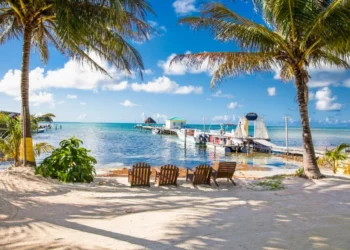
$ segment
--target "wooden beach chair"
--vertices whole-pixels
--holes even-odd
[[[212,167],[211,166],[206,164],[203,164],[198,166],[194,169],[193,174],[189,174],[189,169],[187,169],[186,177],[186,181],[190,180],[191,181],[193,185],[204,184],[211,185],[210,182],[211,175],[212,171]]]
[[[150,187],[150,177],[152,172],[151,167],[150,165],[146,163],[140,162],[141,163],[137,163],[131,167],[133,168],[131,169],[129,169],[128,176],[128,182],[130,183],[131,187],[136,186],[146,186]]]
[[[168,164],[163,166],[159,169],[156,168],[156,172],[155,183],[159,185],[159,186],[164,185],[173,185],[177,186],[177,179],[179,175],[179,169],[177,166]]]
[[[215,162],[214,165],[212,175],[213,180],[217,187],[218,186],[219,186],[216,180],[216,179],[223,178],[227,178],[227,181],[231,181],[233,185],[236,185],[232,178],[236,169],[236,162]]]

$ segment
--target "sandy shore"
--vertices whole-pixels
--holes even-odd
[[[237,186],[233,186],[225,181],[219,182],[220,187],[211,186],[193,186],[181,179],[177,187],[129,188],[125,177],[97,177],[94,183],[86,184],[64,184],[38,176],[34,176],[30,169],[19,168],[15,172],[0,172],[0,249],[349,249],[350,215],[350,179],[341,175],[334,176],[327,172],[329,178],[313,181],[288,176],[284,181],[285,189],[278,191],[258,191],[252,183],[254,181],[246,177],[270,175],[270,171],[238,171]],[[103,182],[102,186],[98,185],[99,180]]]

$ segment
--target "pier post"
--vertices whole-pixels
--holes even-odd
[[[288,138],[289,140],[288,135],[288,126],[289,118],[291,117],[286,116],[285,119],[285,123],[286,137],[286,146],[287,156],[289,155],[288,142]]]

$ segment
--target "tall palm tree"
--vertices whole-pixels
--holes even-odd
[[[224,42],[233,42],[240,46],[241,51],[225,52],[210,52],[180,55],[176,56],[172,62],[181,62],[190,67],[199,67],[204,64],[208,64],[208,68],[213,70],[211,85],[213,87],[227,77],[234,76],[241,73],[248,73],[271,71],[277,67],[281,69],[280,76],[284,81],[293,80],[296,88],[302,127],[304,171],[309,178],[321,178],[322,176],[317,165],[309,122],[308,107],[308,95],[309,67],[314,66],[318,67],[327,64],[335,67],[350,68],[348,61],[350,54],[350,27],[349,23],[350,9],[350,0],[253,0],[257,10],[261,13],[265,23],[257,23],[236,13],[220,3],[213,3],[205,5],[201,10],[201,15],[197,17],[184,17],[178,23],[188,25],[196,30],[201,28],[210,30],[216,40]]]
[[[25,164],[35,165],[32,142],[29,103],[29,78],[30,52],[34,48],[38,51],[43,62],[47,62],[49,58],[49,44],[54,47],[63,54],[80,61],[88,62],[92,68],[108,73],[90,57],[90,53],[94,53],[107,60],[121,70],[129,71],[136,70],[142,75],[143,64],[140,54],[125,40],[145,41],[149,36],[149,32],[152,30],[145,20],[147,13],[154,13],[146,0],[17,0],[0,0],[0,45],[14,38],[21,38],[23,42],[21,89],[23,131],[21,147],[21,158]]]
[[[322,157],[318,159],[318,163],[321,165],[327,164],[331,166],[334,174],[335,172],[336,174],[338,167],[338,162],[341,161],[346,160],[350,157],[349,156],[345,151],[345,149],[350,148],[350,144],[344,143],[342,143],[332,150],[326,150],[326,152],[323,157]]]

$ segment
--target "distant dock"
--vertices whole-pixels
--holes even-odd
[[[151,130],[156,129],[160,130],[160,133],[158,134],[171,135],[177,135],[177,134],[174,130],[163,128],[164,127],[151,126],[138,124],[133,128],[138,129],[141,131],[144,130],[148,130],[153,131]]]

